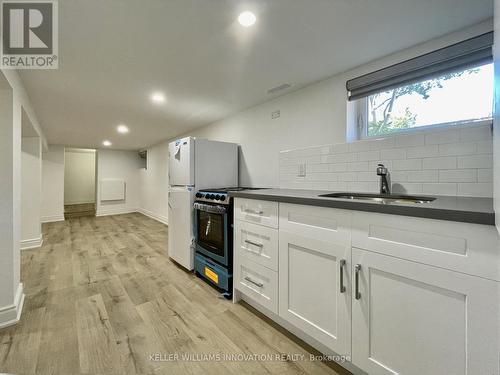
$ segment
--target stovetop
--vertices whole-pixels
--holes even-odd
[[[219,204],[229,205],[232,203],[232,199],[229,195],[228,192],[247,190],[259,190],[260,188],[233,187],[232,187],[225,188],[203,189],[197,192],[195,196],[196,197],[196,201],[201,202],[205,202]]]

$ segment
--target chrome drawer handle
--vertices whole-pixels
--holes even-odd
[[[361,270],[361,266],[360,264],[356,264],[355,267],[355,299],[358,300],[361,298],[361,294],[359,291],[359,274]]]
[[[249,277],[246,277],[243,279],[261,288],[265,285],[264,284],[256,282]]]
[[[261,243],[254,242],[249,240],[245,240],[244,242],[248,244],[250,244],[256,246],[260,248],[262,248],[264,245]]]
[[[346,288],[344,284],[344,278],[343,273],[344,267],[346,263],[346,260],[342,259],[339,264],[340,270],[340,293],[342,293],[346,292]]]
[[[256,210],[244,209],[245,212],[250,214],[261,215],[264,213],[262,210]]]

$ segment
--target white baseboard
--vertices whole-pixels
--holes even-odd
[[[21,250],[25,250],[30,249],[41,247],[43,243],[43,238],[41,235],[39,238],[24,240],[21,241]]]
[[[73,202],[66,202],[64,203],[65,207],[67,205],[71,205],[88,204],[94,204],[97,202],[93,201],[77,201]]]
[[[4,328],[16,324],[20,319],[24,303],[25,296],[23,292],[23,285],[24,284],[20,283],[17,290],[15,297],[14,304],[3,307],[0,308],[0,328]]]
[[[44,223],[57,222],[66,220],[64,218],[64,214],[61,214],[57,215],[41,216],[41,222]]]
[[[148,210],[141,208],[137,211],[145,215],[168,226],[168,220],[166,216],[156,214]]]
[[[96,213],[97,218],[98,217],[115,215],[132,213],[137,212],[139,212],[139,210],[135,208],[116,208],[114,209],[98,209]]]

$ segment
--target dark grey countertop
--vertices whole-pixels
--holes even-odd
[[[449,196],[433,196],[438,198],[432,202],[419,204],[401,203],[383,203],[367,201],[357,201],[346,199],[318,197],[322,194],[332,193],[332,191],[323,191],[288,189],[260,189],[258,190],[246,190],[230,192],[231,196],[236,197],[280,202],[325,207],[399,215],[479,224],[495,225],[495,217],[492,198],[461,197]]]

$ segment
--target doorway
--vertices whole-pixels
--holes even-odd
[[[66,220],[69,219],[84,217],[94,217],[96,213],[96,149],[65,148],[64,194],[64,215]]]

